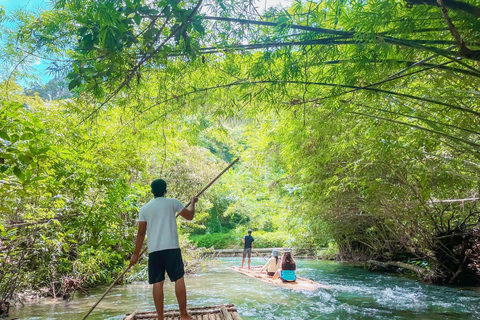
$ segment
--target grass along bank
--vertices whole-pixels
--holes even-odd
[[[190,239],[197,247],[201,247],[219,249],[226,249],[241,248],[243,247],[242,238],[246,233],[237,229],[227,233],[214,233],[199,235],[191,235]],[[290,241],[285,233],[281,231],[272,232],[258,231],[254,231],[252,235],[255,239],[254,244],[255,249],[256,248],[285,247],[290,245]]]

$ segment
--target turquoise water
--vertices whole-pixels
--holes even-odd
[[[202,306],[234,303],[243,319],[277,319],[293,320],[318,319],[480,319],[480,290],[452,288],[425,284],[417,281],[381,273],[371,273],[362,269],[331,261],[297,261],[299,275],[332,286],[331,290],[319,290],[315,292],[298,292],[271,286],[256,279],[246,277],[227,268],[239,263],[239,258],[224,258],[212,265],[207,272],[186,278],[189,306]],[[147,311],[154,310],[150,286],[145,282],[137,282],[132,284],[117,286],[100,304],[88,319],[122,319],[125,313],[135,310]],[[76,294],[72,301],[41,300],[32,302],[11,311],[11,318],[28,319],[81,319],[83,315],[102,294],[105,288],[97,288],[87,296]],[[167,283],[165,287],[166,308],[177,308],[172,283]],[[259,265],[265,261],[261,258],[254,258],[252,265]]]

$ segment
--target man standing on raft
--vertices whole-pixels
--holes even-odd
[[[165,181],[161,179],[156,179],[151,184],[151,188],[154,198],[140,209],[138,230],[135,251],[130,262],[131,267],[137,263],[144,240],[146,234],[148,234],[148,250],[149,254],[148,265],[149,283],[153,285],[153,296],[156,309],[158,316],[158,320],[164,320],[164,297],[163,288],[166,271],[171,281],[175,283],[175,291],[180,311],[180,320],[189,320],[193,318],[187,313],[187,304],[186,289],[184,279],[184,266],[180,249],[177,230],[176,217],[177,211],[183,217],[188,220],[192,220],[195,213],[195,205],[199,198],[192,198],[189,208],[183,206],[177,199],[169,198],[164,198],[167,190],[167,185]]]
[[[252,230],[250,228],[248,231],[248,235],[245,235],[242,240],[242,241],[244,244],[244,248],[242,261],[241,268],[243,268],[246,256],[247,258],[248,256],[248,269],[250,269],[251,257],[253,249],[253,245],[254,239],[251,235],[252,234]]]

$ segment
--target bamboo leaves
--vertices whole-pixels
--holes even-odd
[[[111,83],[105,87],[111,88],[114,81],[119,87],[109,91],[105,103],[114,96],[135,76],[140,76],[140,68],[145,62],[155,59],[157,55],[163,56],[177,46],[181,46],[187,54],[194,56],[198,49],[197,45],[190,34],[191,29],[202,35],[205,31],[200,20],[195,14],[201,2],[194,7],[187,7],[179,1],[161,1],[150,6],[142,5],[141,1],[127,2],[125,6],[111,2],[100,2],[88,3],[85,11],[72,11],[71,13],[79,24],[78,31],[80,37],[74,58],[73,69],[68,76],[70,80],[69,89],[73,90],[83,85],[98,98],[103,98],[105,89],[104,83],[106,78]],[[175,44],[171,43],[170,39],[175,40]]]

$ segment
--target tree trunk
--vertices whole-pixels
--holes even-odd
[[[374,260],[368,260],[367,262],[368,264],[384,268],[395,267],[399,267],[405,269],[410,270],[418,274],[421,278],[425,280],[429,280],[433,278],[434,274],[431,270],[425,269],[421,267],[405,263],[404,262],[394,261],[383,262]]]
[[[471,14],[477,17],[478,18],[480,18],[480,8],[465,2],[453,0],[444,0],[443,2],[445,6],[446,7],[453,10],[459,10],[469,14]],[[407,6],[412,7],[414,6],[412,5],[422,5],[422,4],[434,6],[438,6],[438,4],[436,0],[406,0]]]
[[[7,316],[9,312],[10,303],[7,301],[3,301],[1,302],[0,303],[0,316]]]

